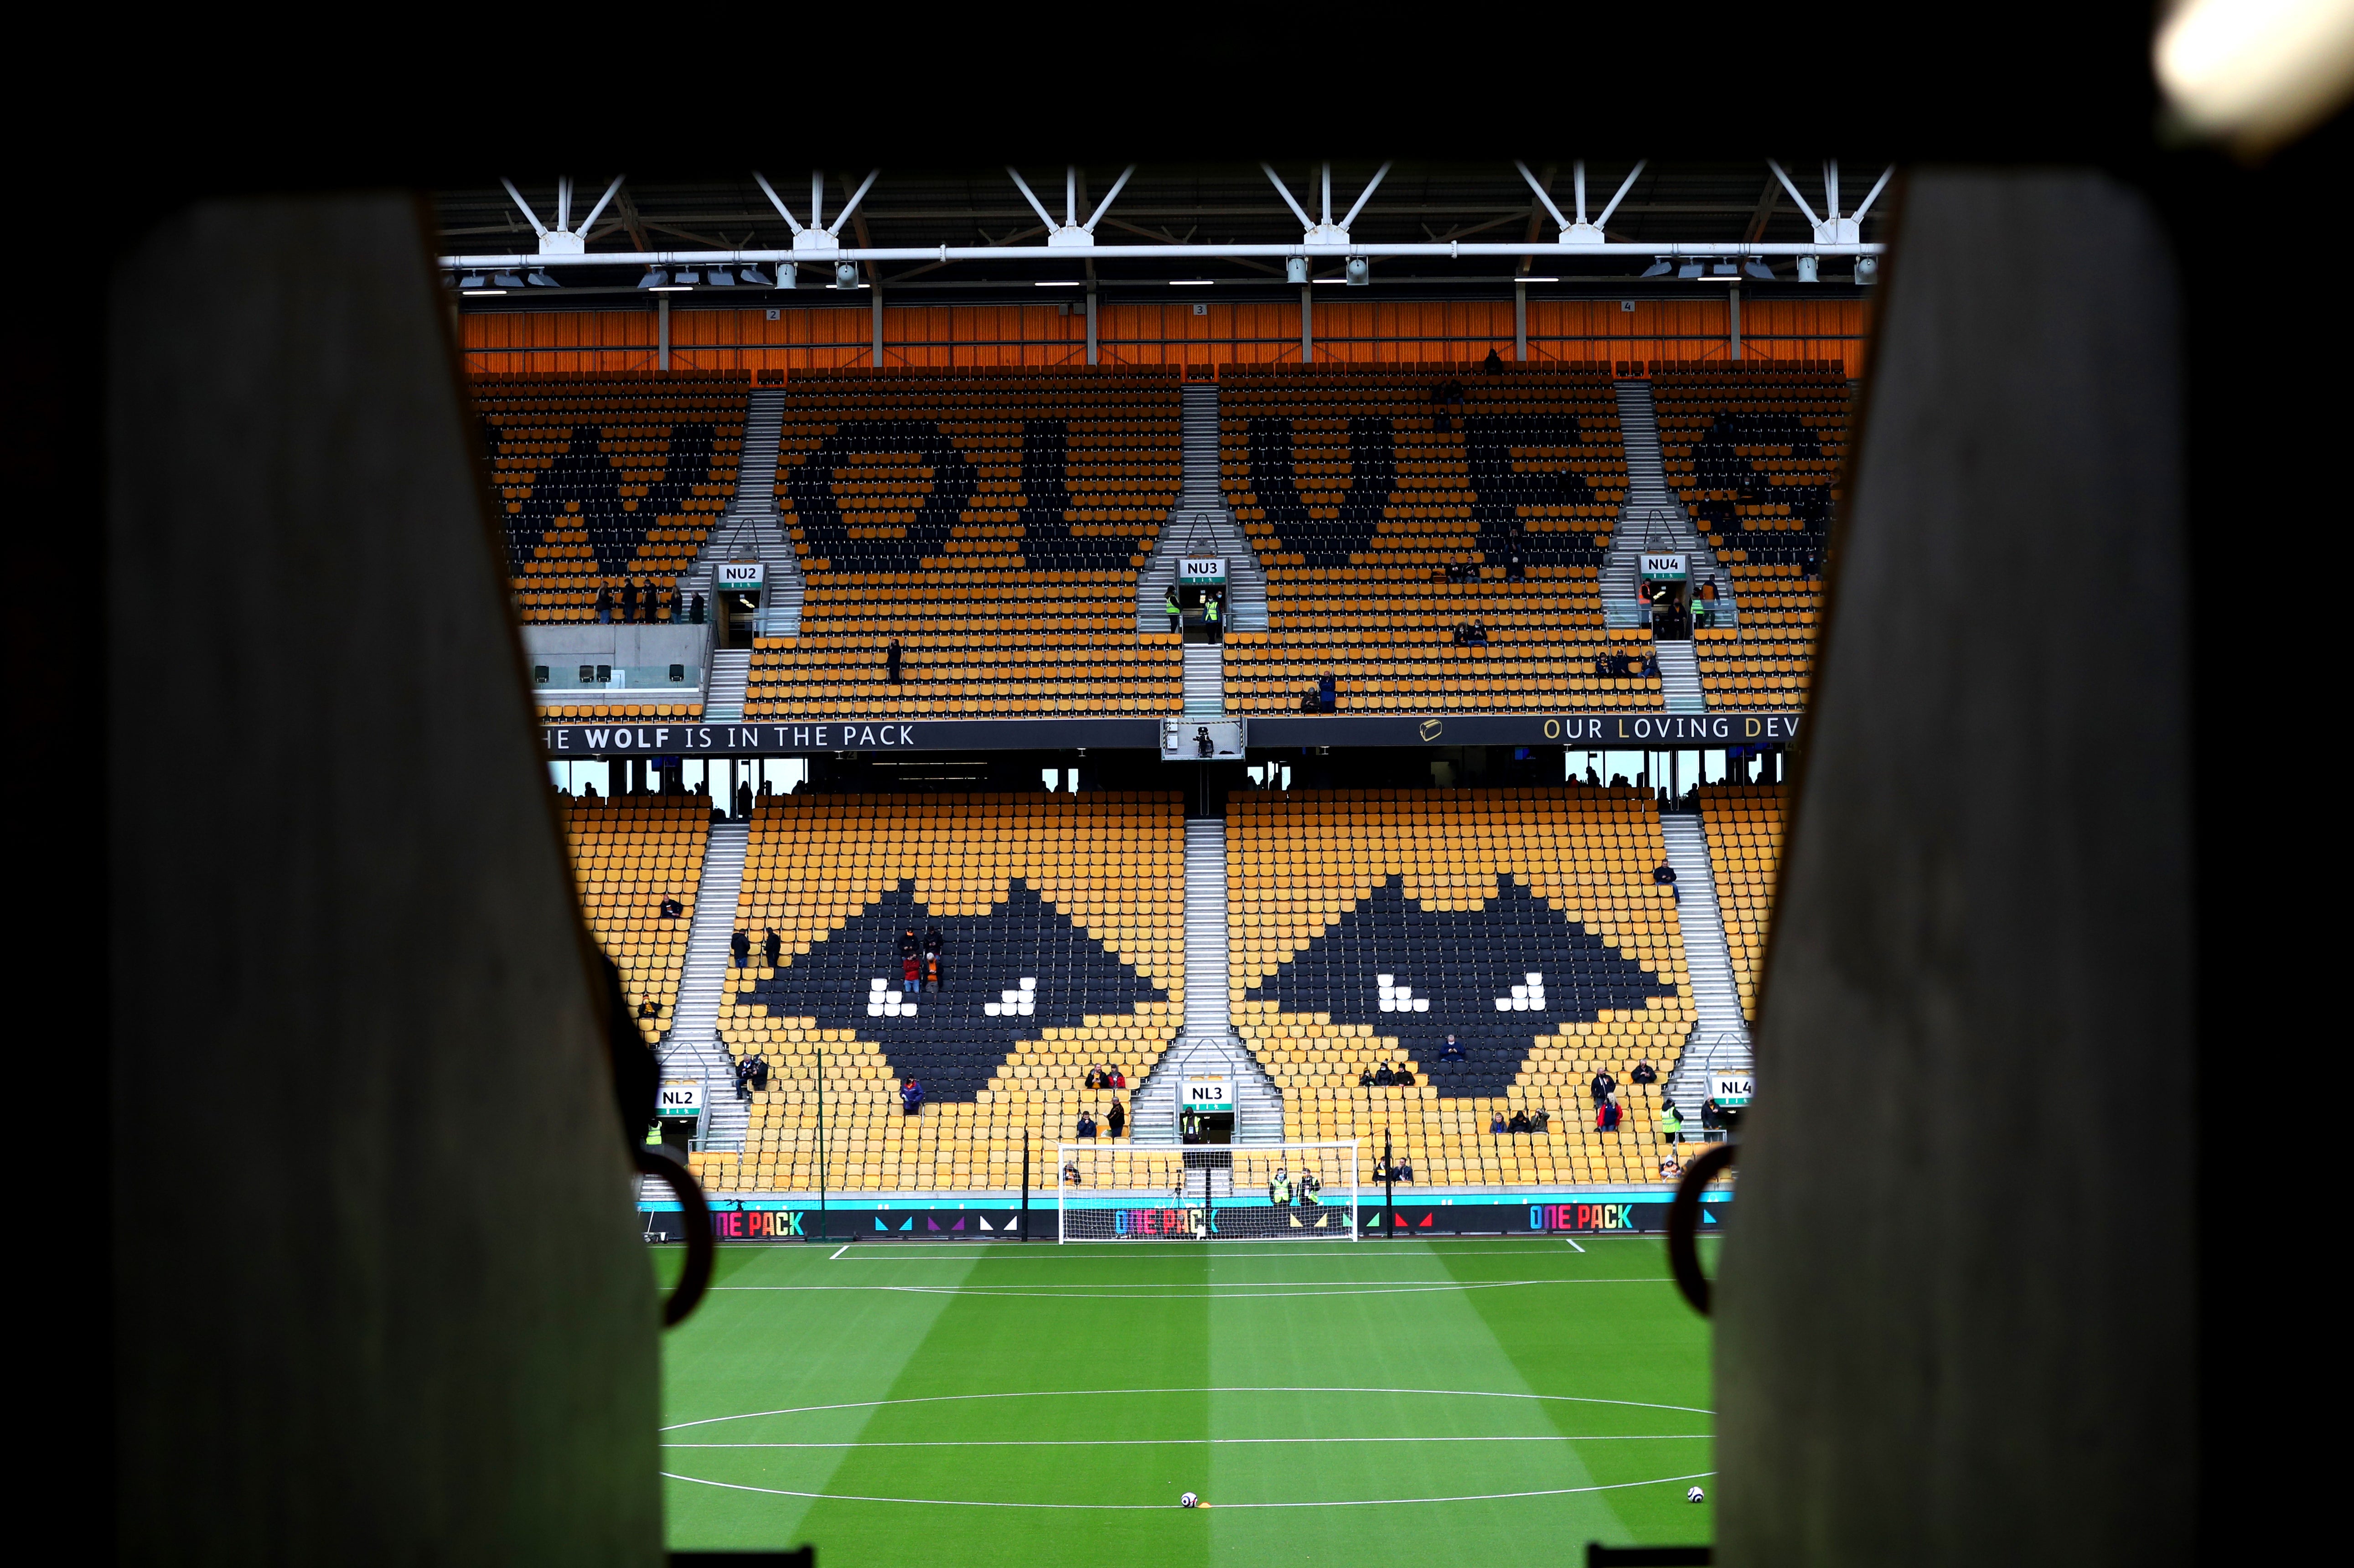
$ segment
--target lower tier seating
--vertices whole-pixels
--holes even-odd
[[[656,1043],[672,1022],[711,821],[708,800],[701,796],[647,796],[606,800],[562,797],[562,810],[581,903],[593,937],[620,969],[624,991],[648,1044]],[[664,899],[675,900],[680,912],[673,916],[663,914]]]
[[[1766,784],[1702,785],[1698,791],[1715,885],[1740,1002],[1745,1018],[1755,1019],[1755,991],[1764,955],[1781,853],[1786,791],[1783,786]]]
[[[1076,795],[791,796],[762,801],[754,816],[737,920],[749,940],[753,967],[734,972],[719,1028],[731,1054],[765,1057],[771,1076],[753,1106],[751,1139],[740,1160],[705,1161],[712,1183],[724,1190],[816,1189],[821,1055],[829,1187],[843,1192],[1015,1186],[1025,1130],[1033,1142],[1035,1180],[1047,1181],[1053,1144],[1074,1136],[1078,1113],[1125,1105],[1182,1025],[1182,811],[1177,795],[1108,791]],[[900,940],[912,928],[918,947],[936,929],[941,938],[941,990],[906,992]],[[920,1115],[906,1116],[899,1090],[912,1075],[927,1091]],[[1088,1089],[1085,1079],[1097,1067],[1119,1073],[1129,1088]],[[779,963],[763,961],[769,931],[779,938]]]
[[[1658,1172],[1658,1085],[1636,1086],[1633,1070],[1647,1061],[1664,1082],[1695,1017],[1671,894],[1651,877],[1667,857],[1654,799],[1644,791],[1571,787],[1567,789],[1307,791],[1235,796],[1230,810],[1230,983],[1236,1026],[1284,1095],[1289,1139],[1361,1139],[1375,1152],[1387,1136],[1424,1184],[1655,1180]],[[1616,1132],[1595,1128],[1591,1080],[1605,1069],[1619,1083],[1622,1119]],[[1544,1133],[1490,1132],[1493,1118],[1544,1112]],[[1405,1067],[1412,1086],[1365,1085],[1366,1075]],[[1464,1059],[1449,1060],[1449,1033]]]

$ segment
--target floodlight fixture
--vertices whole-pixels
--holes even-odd
[[[1290,257],[1286,261],[1286,277],[1288,283],[1296,285],[1306,284],[1310,281],[1308,260],[1303,257]]]
[[[482,290],[487,286],[487,278],[482,274],[466,274],[458,279],[458,287],[465,291]]]
[[[1370,281],[1370,262],[1365,257],[1352,256],[1346,260],[1344,267],[1345,280],[1349,286],[1368,286]]]
[[[670,284],[670,275],[664,268],[651,268],[642,278],[636,287],[645,290],[663,289]]]
[[[1797,280],[1803,283],[1814,283],[1819,281],[1819,257],[1801,254],[1797,260]]]
[[[782,290],[793,290],[798,288],[799,272],[797,265],[790,263],[779,263],[777,271],[776,287]]]
[[[493,282],[501,289],[521,289],[526,286],[522,277],[511,272],[500,272],[493,275]]]
[[[558,281],[543,270],[535,270],[526,274],[526,280],[529,285],[534,287],[551,288],[560,287]]]
[[[699,283],[702,280],[697,270],[680,270],[675,273],[673,280],[674,285],[691,287]]]
[[[729,269],[713,267],[707,270],[706,281],[711,286],[725,287],[734,287],[736,281],[733,273]]]
[[[775,286],[771,280],[759,266],[745,266],[740,270],[740,280],[745,285],[767,288]]]
[[[1659,257],[1640,276],[1646,279],[1665,276],[1671,269],[1671,260],[1667,257]]]
[[[1750,258],[1744,263],[1743,271],[1748,277],[1761,281],[1776,281],[1776,275],[1769,265],[1761,259]]]
[[[1876,283],[1879,268],[1879,258],[1872,256],[1858,256],[1855,260],[1854,282],[1861,287]]]
[[[835,273],[837,288],[846,290],[854,289],[859,286],[858,270],[855,262],[843,261],[837,263]]]
[[[1696,260],[1687,260],[1676,268],[1676,276],[1681,280],[1694,280],[1703,276],[1703,264]]]

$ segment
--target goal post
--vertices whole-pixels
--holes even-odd
[[[1353,1141],[1239,1145],[1140,1146],[1114,1141],[1085,1140],[1057,1145],[1055,1176],[1058,1241],[1357,1240],[1361,1233],[1361,1146]]]

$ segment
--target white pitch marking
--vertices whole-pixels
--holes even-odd
[[[1713,1416],[1713,1410],[1656,1403],[1528,1393],[1427,1389],[1279,1385],[1276,1386],[1051,1390],[1034,1390],[847,1402],[700,1418],[658,1428],[665,1432],[739,1420],[854,1409],[999,1399],[1125,1397],[1159,1394],[1193,1395],[1210,1393],[1297,1393],[1415,1395],[1487,1398],[1550,1403],[1575,1403],[1619,1407],[1663,1410]]]
[[[720,1482],[663,1471],[666,1478],[726,1489],[813,1499],[933,1506],[1063,1511],[1137,1511],[1172,1509],[1170,1503],[1131,1504],[1059,1503],[896,1498],[814,1492]],[[1289,1502],[1204,1503],[1204,1508],[1262,1509],[1341,1508],[1416,1505],[1577,1495],[1656,1485],[1666,1485],[1713,1477],[1712,1471],[1628,1482],[1575,1488],[1443,1497],[1310,1500]]]
[[[847,1250],[850,1244],[846,1243],[833,1254],[830,1255],[829,1261],[839,1258],[843,1251]]]
[[[1651,1278],[1567,1279],[1394,1284],[1356,1289],[1357,1281],[1333,1281],[1306,1287],[1249,1288],[1253,1282],[1233,1282],[1230,1286],[1201,1285],[1161,1286],[1159,1290],[1214,1290],[1219,1294],[1108,1295],[1079,1286],[1057,1289],[1024,1289],[999,1287],[904,1285],[714,1287],[710,1289],[758,1292],[864,1292],[953,1296],[972,1295],[980,1298],[1074,1300],[1080,1299],[1205,1301],[1263,1298],[1285,1299],[1402,1294],[1444,1293],[1538,1285],[1659,1284]]]
[[[1559,1443],[1585,1442],[1713,1440],[1714,1434],[1668,1434],[1664,1435],[1564,1435],[1422,1437],[1382,1436],[1211,1438],[1175,1437],[1150,1439],[885,1441],[853,1439],[827,1442],[663,1444],[663,1448],[682,1450],[997,1447],[1143,1446],[1232,1446],[1320,1444]]]
[[[1574,1238],[1564,1237],[1565,1244],[1582,1255],[1586,1250]]]

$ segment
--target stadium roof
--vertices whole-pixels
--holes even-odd
[[[435,194],[439,248],[447,265],[536,273],[531,291],[596,292],[638,289],[652,267],[754,263],[754,287],[766,286],[779,261],[799,260],[801,288],[833,283],[840,262],[855,264],[861,282],[931,291],[1084,284],[1166,286],[1175,281],[1281,290],[1289,257],[1299,254],[1317,281],[1342,281],[1348,257],[1369,258],[1378,282],[1505,285],[1513,280],[1617,284],[1640,279],[1662,256],[1707,251],[1745,257],[1750,281],[1796,281],[1800,253],[1826,256],[1820,281],[1846,283],[1850,265],[1831,262],[1878,247],[1892,204],[1883,160],[1708,162],[1497,158],[1492,164],[1340,162],[1335,164],[1029,166],[1017,181],[1005,168],[823,171],[773,169],[646,180],[596,175],[524,175]],[[1691,288],[1671,270],[1653,281]]]

